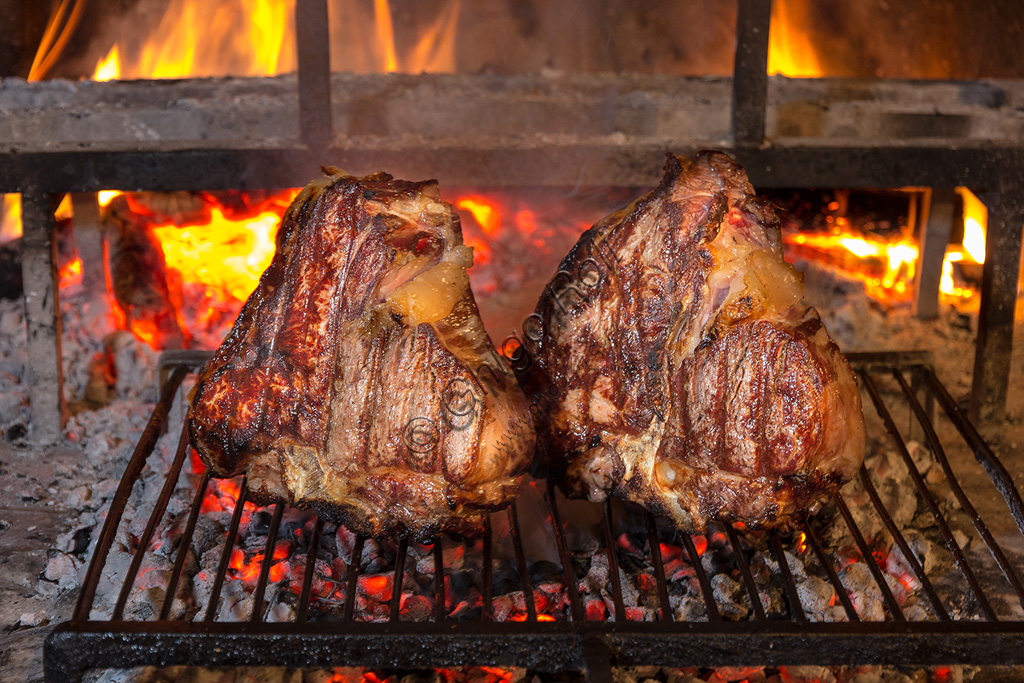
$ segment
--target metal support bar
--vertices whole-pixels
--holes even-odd
[[[322,149],[329,146],[333,138],[330,75],[330,39],[327,0],[297,0],[295,9],[296,37],[298,60],[298,85],[300,128],[302,140],[309,149]]]
[[[1010,373],[1011,358],[1021,252],[1022,227],[1024,223],[1024,188],[1006,188],[1000,195],[985,197],[989,212],[986,252],[981,288],[981,298],[970,408],[971,420],[976,421],[1001,418],[1005,410]]]
[[[952,188],[923,189],[920,205],[919,222],[921,227],[918,237],[921,254],[915,282],[915,312],[918,317],[925,320],[936,319],[939,311],[938,304],[943,260],[950,237],[954,220],[955,192]]]
[[[33,442],[40,444],[52,444],[59,440],[66,417],[61,358],[61,326],[54,232],[54,206],[50,195],[39,192],[22,193],[23,249],[22,268],[28,343],[30,396],[32,415],[30,437]]]
[[[737,9],[737,27],[732,100],[732,115],[734,139],[737,147],[759,146],[764,142],[768,77],[767,72],[771,0],[740,0]]]

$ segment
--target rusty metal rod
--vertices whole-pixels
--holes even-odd
[[[910,476],[938,527],[948,548],[953,556],[959,569],[966,579],[987,619],[994,621],[997,617],[973,571],[968,563],[945,518],[932,496],[907,449],[906,445],[896,426],[888,409],[885,405],[875,384],[869,373],[863,372],[861,376],[865,386],[897,449],[908,469]]]
[[[188,450],[188,444],[187,425],[183,425],[174,460],[166,477],[159,496],[133,554],[132,561],[127,572],[112,615],[112,620],[117,621],[122,619],[124,608],[145,555],[148,549],[157,525],[162,518],[175,487]]]
[[[664,569],[663,558],[661,552],[659,537],[654,516],[648,511],[645,515],[648,539],[654,568],[654,572],[658,590],[660,608],[660,621],[670,621],[674,620],[667,589],[667,580]]]
[[[310,537],[305,568],[296,619],[298,623],[306,622],[311,596],[312,582],[314,577],[321,536],[324,523],[322,519],[317,518]]]
[[[204,621],[208,622],[214,620],[218,603],[235,542],[248,492],[244,476],[233,513],[224,547],[220,559]]]
[[[716,603],[712,586],[702,564],[701,558],[698,554],[691,535],[686,533],[681,533],[680,535],[685,546],[688,557],[697,577],[702,593],[710,622],[715,623],[721,622],[722,618]]]
[[[184,532],[178,544],[178,550],[174,565],[161,609],[159,619],[161,621],[167,621],[176,593],[177,587],[191,543],[211,475],[207,468],[197,489],[190,508],[189,515]]]
[[[945,621],[950,618],[942,603],[941,599],[935,591],[912,549],[896,526],[894,521],[884,506],[865,468],[861,467],[859,475],[861,482],[873,505],[878,512],[884,524],[896,542],[915,575],[921,583],[922,588],[932,604],[934,612],[939,619]]]
[[[355,544],[353,548],[352,556],[347,571],[346,599],[344,608],[343,619],[346,622],[351,622],[353,618],[358,586],[358,578],[362,556],[366,538],[363,534],[357,534]]]
[[[407,536],[400,539],[397,551],[392,591],[390,598],[389,620],[397,623],[400,619],[400,614],[401,600],[405,576],[405,566],[408,553],[408,547],[409,541]]]
[[[889,609],[894,621],[902,622],[906,620],[880,568],[874,558],[859,528],[856,524],[847,506],[838,493],[834,497],[835,502],[849,529],[862,556],[882,594],[883,598]]]
[[[836,594],[844,609],[850,622],[856,622],[861,621],[850,598],[830,559],[826,554],[819,541],[813,529],[812,525],[805,521],[804,526],[806,537],[826,572],[832,584]]]
[[[1014,590],[1021,605],[1024,606],[1024,587],[1005,556],[1001,548],[972,504],[965,494],[954,473],[936,432],[924,409],[919,402],[901,373],[894,369],[893,374],[904,391],[915,417],[924,431],[929,444],[944,473],[954,495],[985,543],[997,564]]]
[[[606,498],[603,505],[604,521],[604,530],[607,554],[609,562],[609,575],[611,583],[613,600],[615,608],[615,621],[627,621],[618,566],[617,553],[615,546],[612,504],[612,498]]]
[[[548,483],[548,500],[551,513],[551,520],[560,559],[562,565],[565,584],[569,599],[571,615],[574,622],[584,621],[585,617],[578,591],[573,562],[568,550],[558,509],[554,485],[549,478]]]
[[[777,532],[773,530],[768,533],[769,546],[776,559],[782,578],[785,591],[792,615],[795,621],[804,624],[807,620],[799,596],[796,583]]]
[[[277,503],[269,528],[264,550],[264,555],[253,599],[253,605],[250,622],[257,623],[262,621],[262,608],[270,569],[273,563],[276,543],[284,507],[284,503]]]
[[[435,574],[434,579],[435,606],[434,621],[438,623],[444,622],[446,618],[446,594],[445,590],[443,552],[442,538],[439,536],[434,540],[432,550]]]
[[[507,512],[509,519],[511,536],[516,560],[516,564],[524,596],[524,600],[529,621],[537,621],[537,615],[535,598],[523,547],[516,502],[514,500],[509,507]]]
[[[724,524],[732,548],[736,563],[739,569],[750,600],[755,619],[760,620],[765,620],[766,616],[762,602],[751,572],[749,565],[738,534],[731,524]]]
[[[187,373],[187,368],[177,368],[162,389],[161,395],[132,455],[113,497],[97,542],[97,546],[89,565],[72,621],[84,621],[88,619],[98,586],[100,577],[134,484],[138,479],[163,430],[163,426],[167,419],[170,406],[173,401],[178,388]]]

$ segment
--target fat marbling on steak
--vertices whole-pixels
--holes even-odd
[[[672,519],[682,530],[703,530],[709,520],[738,521],[761,527],[780,526],[818,507],[827,495],[854,476],[864,457],[865,438],[859,391],[854,375],[815,312],[804,303],[801,276],[783,260],[778,222],[772,206],[756,197],[742,169],[723,153],[704,152],[693,159],[669,156],[661,185],[625,209],[602,220],[582,236],[544,292],[525,332],[532,363],[523,382],[533,403],[541,447],[550,470],[569,494],[598,501],[613,493]]]
[[[526,401],[506,363],[496,353],[482,325],[465,270],[472,264],[472,250],[464,246],[457,214],[440,198],[436,182],[405,182],[379,172],[361,179],[330,169],[328,177],[307,187],[286,211],[278,237],[276,254],[221,347],[198,375],[188,417],[191,442],[216,477],[245,473],[252,498],[259,502],[282,501],[316,509],[326,517],[373,535],[396,533],[426,538],[444,530],[470,536],[480,527],[485,511],[506,504],[516,495],[533,453],[535,434]]]

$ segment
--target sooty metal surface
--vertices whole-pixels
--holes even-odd
[[[967,589],[960,601],[942,596],[864,468],[858,477],[865,497],[835,496],[829,513],[848,527],[849,544],[866,564],[884,608],[884,619],[869,619],[859,596],[846,585],[839,560],[827,551],[816,518],[803,521],[793,534],[751,531],[739,525],[720,525],[703,536],[679,534],[637,507],[609,501],[602,505],[567,501],[550,486],[540,491],[541,513],[527,511],[525,499],[490,517],[471,574],[477,605],[462,611],[466,569],[446,566],[445,556],[471,547],[448,537],[416,547],[417,561],[407,540],[388,545],[391,595],[381,595],[377,616],[363,614],[370,576],[360,577],[361,561],[350,561],[339,578],[314,582],[325,537],[343,532],[310,513],[293,566],[304,568],[292,587],[294,611],[284,623],[270,623],[267,597],[286,509],[283,503],[260,508],[246,502],[244,479],[237,487],[207,604],[174,610],[203,507],[214,482],[191,454],[183,428],[146,525],[123,573],[106,566],[133,489],[152,457],[185,379],[207,356],[195,352],[167,353],[160,366],[167,371],[160,398],[132,456],[112,502],[87,573],[73,620],[57,627],[44,646],[47,681],[77,680],[88,668],[157,665],[416,668],[466,666],[520,666],[542,671],[586,670],[589,680],[610,681],[612,665],[693,666],[843,664],[937,665],[942,664],[1024,664],[1024,626],[1016,602],[1024,609],[1024,590],[1017,569],[958,482],[947,451],[967,445],[1005,502],[1000,533],[1024,534],[1024,504],[1009,475],[933,373],[926,353],[852,354],[866,396],[888,434],[879,435],[906,466],[913,486],[900,494],[918,497],[920,515],[937,528],[949,553],[951,570]],[[126,604],[140,585],[145,558],[165,521],[169,501],[183,486],[193,493],[159,606],[148,621],[127,615]],[[226,621],[219,611],[238,551],[237,540],[245,513],[269,517],[254,586],[245,591],[253,606],[247,618]],[[873,547],[856,520],[874,514],[906,561],[908,581],[918,586],[929,616],[909,618]],[[921,434],[947,481],[942,482],[983,544],[980,552],[968,552],[935,494],[936,481],[923,479],[911,452],[908,433]],[[580,595],[579,558],[570,541],[581,533],[567,507],[590,509],[596,548],[582,563],[608,562],[603,601]],[[745,619],[728,614],[702,556],[714,534],[720,551],[731,555],[740,591],[751,607]],[[685,620],[672,608],[664,556],[674,544],[690,563],[694,598],[704,602],[700,620]],[[800,552],[820,566],[820,576],[835,590],[833,620],[814,620],[795,576],[805,570],[792,564]],[[633,542],[648,559],[650,609],[644,612],[625,599],[631,556],[621,548]],[[553,540],[551,554],[561,560],[544,585],[532,579],[528,558],[538,533]],[[784,605],[771,607],[755,578],[754,545],[773,563]],[[406,611],[411,571],[434,572],[418,589],[433,606],[411,622]],[[109,615],[95,615],[100,582],[121,587]],[[936,403],[963,444],[942,442],[934,413]],[[356,534],[349,557],[366,559],[367,548],[385,547]],[[894,415],[908,407],[915,431],[899,429]],[[551,582],[561,584],[561,600],[548,600]],[[991,599],[992,591],[1010,598],[1010,607]]]

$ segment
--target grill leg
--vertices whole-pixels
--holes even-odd
[[[996,196],[986,198],[989,210],[986,256],[983,272],[977,342],[969,416],[975,421],[1001,418],[1005,410],[1009,378],[1021,250],[1022,227],[1024,223],[1024,200],[1021,188],[1011,188]]]
[[[49,194],[28,191],[22,195],[23,245],[23,258],[22,265],[27,326],[32,419],[30,439],[39,444],[52,444],[59,440],[66,414],[63,390],[59,296],[55,251],[53,206]]]
[[[610,656],[607,645],[600,637],[588,637],[583,640],[583,651],[586,670],[586,680],[590,683],[612,683],[613,679],[611,668]]]
[[[939,188],[931,190],[926,189],[920,205],[918,238],[921,251],[915,282],[915,314],[922,319],[932,320],[938,317],[942,264],[954,221],[955,191],[949,188]]]

